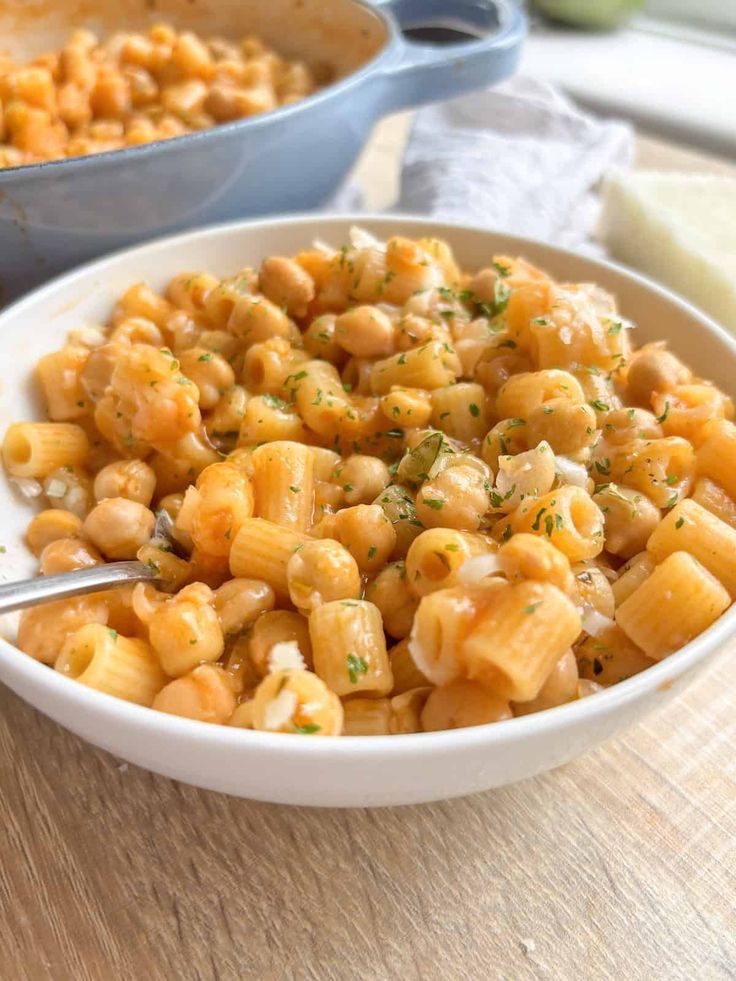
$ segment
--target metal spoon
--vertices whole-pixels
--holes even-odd
[[[0,585],[0,614],[18,610],[41,603],[94,592],[141,581],[158,581],[160,577],[150,566],[135,560],[105,564],[55,575],[43,576]],[[164,509],[157,511],[153,538],[166,540],[174,552],[180,555],[180,549],[174,537],[174,526],[171,517]]]

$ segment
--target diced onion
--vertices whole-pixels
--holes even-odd
[[[596,637],[606,630],[614,626],[615,624],[614,620],[600,613],[596,609],[588,608],[582,618],[582,629],[591,636]]]
[[[63,498],[67,492],[67,485],[62,481],[53,477],[48,483],[45,489],[46,497],[55,498]]]
[[[562,455],[555,455],[555,471],[563,483],[586,488],[588,479],[588,472],[584,466],[571,460],[567,457]]]
[[[81,345],[85,347],[94,348],[102,346],[108,340],[102,328],[88,325],[71,330],[68,334],[68,338],[71,343]]]
[[[488,553],[472,557],[465,561],[459,570],[458,577],[460,582],[467,584],[474,584],[480,582],[487,577],[491,575],[502,573],[503,571],[501,562],[497,554],[493,553]]]
[[[25,499],[32,499],[41,495],[43,489],[41,484],[37,480],[30,478],[26,478],[10,477],[10,482]]]

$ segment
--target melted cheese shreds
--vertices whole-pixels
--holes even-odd
[[[279,642],[273,645],[270,650],[268,656],[269,673],[287,670],[303,670],[307,667],[297,642],[293,640]]]
[[[297,695],[289,689],[282,689],[275,698],[268,703],[264,711],[263,724],[264,729],[272,731],[278,731],[291,720],[298,705]]]

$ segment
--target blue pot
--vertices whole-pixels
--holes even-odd
[[[10,299],[65,268],[123,246],[175,230],[233,218],[315,208],[330,198],[359,154],[375,122],[385,114],[480,88],[509,75],[516,66],[525,29],[523,14],[507,0],[377,0],[372,4],[348,0],[258,0],[160,0],[152,19],[145,0],[120,0],[115,4],[100,2],[95,25],[107,31],[145,27],[153,18],[204,33],[240,37],[250,28],[286,54],[329,63],[337,72],[337,81],[305,100],[265,114],[166,141],[84,157],[0,170],[0,301]],[[27,39],[39,33],[39,48],[63,45],[69,24],[80,25],[73,0],[56,0],[43,23],[34,4],[34,18],[24,30],[18,0],[0,0],[0,33],[20,57],[37,53]],[[473,40],[440,45],[409,41],[401,31],[428,25],[473,32]]]

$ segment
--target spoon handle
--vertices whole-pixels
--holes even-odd
[[[146,565],[137,561],[122,561],[55,575],[45,576],[0,585],[0,614],[18,610],[41,603],[89,593],[139,581],[156,581],[157,575]]]

